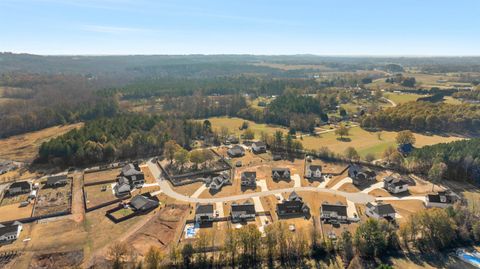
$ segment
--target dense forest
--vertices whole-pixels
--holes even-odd
[[[33,74],[11,74],[0,77],[0,86],[3,86],[2,97],[10,98],[0,106],[0,137],[5,137],[49,127],[56,125],[88,120],[101,117],[107,117],[114,116],[118,111],[118,105],[115,98],[99,96],[96,92],[97,87],[101,87],[102,82],[94,83],[83,77],[79,76],[73,76],[57,75],[45,76]]]
[[[463,104],[457,105],[442,103],[420,102],[410,102],[393,107],[381,110],[374,114],[364,117],[361,123],[362,127],[367,128],[377,128],[391,130],[404,130],[406,129],[418,131],[445,132],[459,133],[461,134],[478,132],[480,129],[480,105]]]
[[[176,119],[165,119],[159,116],[153,116],[134,114],[123,114],[112,118],[107,118],[99,119],[87,122],[83,128],[76,129],[42,144],[39,150],[39,157],[36,161],[41,163],[48,162],[54,163],[60,165],[82,165],[113,161],[117,159],[126,159],[144,156],[160,155],[165,142],[174,139],[179,145],[189,148],[192,138],[202,134],[203,128],[201,123]]]
[[[466,100],[474,100],[479,101],[480,99],[480,87],[478,90],[470,91],[463,91],[457,92],[453,94],[453,97]]]
[[[408,159],[410,168],[419,173],[426,173],[430,171],[439,164],[445,164],[446,169],[437,174],[445,179],[461,181],[467,180],[473,182],[480,183],[480,138],[473,138],[475,139],[464,140],[447,143],[443,143],[430,146],[426,146],[415,150]]]

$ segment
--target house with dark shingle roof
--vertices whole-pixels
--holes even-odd
[[[247,201],[246,203],[240,204],[233,203],[231,206],[231,220],[233,223],[244,222],[255,220],[256,214],[255,208],[253,203],[251,201]]]
[[[221,190],[222,187],[226,185],[230,185],[231,183],[230,176],[228,172],[226,171],[224,171],[219,174],[219,175],[212,177],[205,178],[205,181],[204,181],[207,187],[209,187],[210,190],[217,191]]]
[[[309,179],[313,179],[317,180],[322,179],[322,166],[320,165],[309,165],[306,167],[305,176],[305,177]]]
[[[45,186],[48,187],[57,187],[66,185],[68,180],[67,175],[58,175],[56,176],[52,176],[48,177]]]
[[[213,204],[206,204],[200,205],[202,204],[197,204],[195,212],[195,222],[200,224],[205,223],[213,222],[214,220],[214,211]]]
[[[256,188],[256,172],[254,171],[246,171],[241,173],[241,186],[247,188]]]
[[[376,179],[376,172],[372,170],[366,169],[354,164],[353,164],[349,166],[348,170],[348,174],[350,178],[351,178],[354,185],[362,185],[367,183],[371,181],[375,181]]]
[[[142,195],[137,195],[131,199],[130,203],[129,204],[132,209],[137,212],[145,212],[153,209],[159,206],[159,202],[158,200],[153,198],[150,194],[146,194]]]
[[[31,188],[31,183],[27,181],[18,181],[20,182],[15,182],[11,184],[8,188],[7,192],[6,192],[8,196],[13,196],[17,195],[31,192],[32,186]]]
[[[310,216],[310,210],[308,206],[304,203],[302,198],[295,192],[293,192],[289,195],[288,199],[284,200],[282,203],[278,203],[276,207],[276,211],[279,218],[283,217],[300,216],[304,216],[307,218],[311,217]]]
[[[259,142],[254,142],[252,145],[252,152],[256,154],[266,153],[265,152],[267,151],[267,147],[265,142],[261,141],[257,141]]]
[[[389,220],[395,220],[395,216],[396,214],[395,210],[391,204],[379,203],[374,204],[375,203],[370,203],[370,202],[366,204],[366,207],[365,214],[370,217],[378,219],[383,218]]]
[[[245,155],[245,150],[242,146],[238,145],[236,145],[231,148],[227,150],[227,155],[228,153],[229,157],[234,158],[241,157]]]
[[[335,223],[348,223],[347,206],[340,203],[336,204],[332,204],[324,203],[321,206],[321,217],[320,217],[324,222]]]
[[[439,192],[435,194],[428,194],[426,195],[425,206],[428,207],[436,207],[445,208],[453,204],[458,200],[457,196],[451,193],[445,191],[443,192]]]
[[[117,182],[113,188],[116,196],[119,197],[129,195],[132,189],[129,181],[126,177],[119,177],[118,179],[117,177]]]
[[[11,243],[16,240],[19,236],[23,228],[23,224],[17,221],[16,221],[9,225],[4,225],[0,224],[0,245],[2,245]]]
[[[141,188],[145,182],[144,175],[139,166],[138,163],[132,163],[125,165],[122,169],[119,177],[123,177],[127,178],[130,183],[131,187]]]
[[[405,179],[391,175],[389,176],[388,176],[383,179],[384,185],[384,189],[393,194],[401,193],[407,191],[408,191],[409,182]]]
[[[289,181],[291,180],[290,169],[286,168],[272,168],[272,179],[276,181],[282,180]]]

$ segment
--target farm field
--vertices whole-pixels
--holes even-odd
[[[239,118],[234,117],[230,118],[226,117],[213,117],[208,119],[211,123],[214,130],[220,131],[221,128],[224,127],[228,128],[230,132],[236,135],[240,135],[244,131],[239,129],[244,121],[247,121],[249,124],[249,128],[255,132],[256,138],[260,137],[261,131],[271,135],[275,133],[278,129],[279,130],[285,133],[288,132],[288,129],[284,127],[265,124],[260,124],[250,121]]]
[[[42,143],[76,128],[80,128],[84,123],[77,123],[73,124],[52,127],[29,133],[18,135],[3,139],[0,139],[0,156],[4,159],[8,159],[18,161],[32,161],[36,157],[39,148]]]
[[[415,101],[419,98],[426,96],[424,95],[417,94],[403,93],[386,93],[385,92],[384,97],[389,99],[396,103],[398,106],[398,104],[402,104],[408,102]]]
[[[370,132],[358,127],[352,127],[350,130],[350,134],[348,137],[351,141],[341,141],[337,140],[337,136],[332,132],[324,133],[320,136],[316,137],[310,136],[304,136],[302,141],[301,141],[305,148],[318,150],[320,147],[325,146],[335,153],[343,154],[348,147],[354,147],[362,157],[369,153],[374,154],[377,158],[380,157],[384,150],[390,146],[394,146],[395,142],[396,132],[381,131],[381,140],[378,139],[376,132]],[[421,147],[434,144],[454,141],[462,139],[461,137],[450,136],[446,137],[435,135],[430,136],[414,133],[416,140],[415,147]]]

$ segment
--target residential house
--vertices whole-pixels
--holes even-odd
[[[241,177],[241,186],[247,188],[256,188],[256,172],[252,171],[254,172],[244,171],[246,172],[242,172]]]
[[[376,172],[372,170],[362,168],[359,166],[353,164],[349,166],[348,170],[348,174],[350,178],[351,178],[354,185],[362,185],[370,181],[375,181],[376,177]]]
[[[145,194],[143,195],[137,195],[131,199],[130,203],[129,203],[131,208],[135,211],[138,212],[145,212],[153,209],[159,206],[159,202],[158,200],[153,198],[150,194]]]
[[[130,183],[126,177],[119,177],[118,179],[117,177],[117,182],[113,188],[116,196],[119,197],[130,195],[130,193],[132,189],[130,185]]]
[[[48,177],[45,186],[48,187],[57,187],[66,185],[68,180],[67,175],[58,175],[56,176],[52,176]]]
[[[248,201],[243,204],[239,204],[233,203],[231,206],[231,220],[233,223],[242,222],[252,221],[255,220],[256,213],[254,204],[252,202]]]
[[[276,211],[279,218],[284,217],[286,217],[302,215],[306,217],[310,217],[310,210],[308,206],[304,203],[302,199],[296,192],[292,192],[289,196],[288,199],[284,200],[282,203],[278,203],[276,207]]]
[[[306,168],[305,177],[309,179],[313,179],[317,180],[322,179],[322,166],[320,165],[308,165]]]
[[[245,155],[245,150],[242,146],[238,145],[236,145],[231,148],[227,150],[227,155],[228,153],[229,157],[234,158],[241,157]]]
[[[9,225],[4,225],[0,224],[0,245],[11,243],[16,240],[19,236],[23,228],[23,227],[22,223],[16,221]]]
[[[443,192],[439,192],[435,194],[428,194],[426,195],[425,206],[428,207],[436,207],[445,208],[451,205],[457,201],[458,197],[455,195],[451,193],[445,191]]]
[[[239,139],[238,136],[232,135],[228,136],[225,140],[225,144],[228,145],[233,144],[237,144],[239,143]]]
[[[276,181],[283,180],[290,181],[291,179],[290,173],[290,169],[286,168],[273,168],[272,171],[272,179]]]
[[[321,217],[320,217],[324,222],[335,223],[348,223],[347,206],[340,203],[336,204],[332,204],[324,203],[321,206]]]
[[[214,220],[214,211],[213,204],[208,204],[200,205],[202,204],[197,204],[195,212],[195,222],[200,224],[204,223],[213,222]]]
[[[370,202],[366,204],[366,207],[365,214],[370,217],[378,219],[383,218],[389,220],[395,220],[395,216],[396,214],[395,210],[391,204],[377,203],[375,204]]]
[[[218,175],[213,177],[214,178],[206,178],[205,181],[206,185],[210,188],[210,190],[218,191],[225,185],[230,185],[231,183],[229,174],[226,170]]]
[[[252,145],[252,149],[253,153],[258,154],[265,153],[267,151],[267,147],[265,142],[261,141],[257,141],[259,142],[254,142]]]
[[[11,184],[8,188],[7,192],[6,192],[8,196],[13,196],[17,195],[31,192],[32,186],[31,188],[31,183],[27,181],[21,181],[19,182],[15,182]]]
[[[127,178],[130,183],[131,187],[141,188],[145,182],[144,175],[139,166],[138,163],[132,163],[125,165],[122,169],[119,177],[123,177]]]
[[[407,180],[400,177],[396,177],[391,175],[389,176],[388,176],[383,179],[384,185],[384,189],[388,191],[389,193],[396,194],[408,191],[409,182]]]

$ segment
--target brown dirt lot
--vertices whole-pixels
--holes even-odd
[[[62,252],[43,254],[38,254],[33,257],[30,263],[29,269],[43,269],[66,268],[73,268],[77,267],[82,264],[83,256],[83,250],[77,250],[79,251]]]
[[[171,244],[179,238],[185,219],[189,212],[190,208],[186,205],[178,205],[174,206],[162,207],[154,216],[151,220],[149,220],[146,224],[133,234],[126,240],[142,257],[152,245],[158,247],[162,250],[166,251]]]
[[[385,202],[390,204],[395,208],[396,212],[400,214],[403,218],[397,219],[400,222],[407,219],[411,214],[425,209],[423,202],[419,200],[405,200],[403,201],[391,201]]]
[[[360,191],[354,184],[350,183],[346,183],[341,186],[339,186],[341,187],[337,190],[346,192],[351,193],[356,193]]]
[[[24,207],[19,207],[20,203],[13,203],[8,205],[2,206],[0,208],[0,222],[7,221],[17,220],[18,219],[31,217],[33,208],[33,204],[31,202],[28,206]]]
[[[86,197],[86,204],[88,208],[110,201],[115,200],[116,198],[112,191],[112,188],[110,183],[105,184],[95,185],[90,186],[86,186],[85,185],[84,190]],[[101,191],[102,186],[107,186],[107,187],[106,191]]]
[[[376,189],[371,191],[367,194],[377,197],[391,197],[392,195],[390,193],[383,189]]]
[[[331,188],[337,184],[339,182],[345,178],[348,177],[348,173],[346,172],[338,176],[334,176],[328,183],[326,186],[326,188]]]
[[[177,187],[174,187],[169,183],[175,191],[181,194],[188,196],[190,196],[204,184],[201,182],[197,182],[195,183],[189,184]]]
[[[67,185],[55,188],[51,188],[44,186],[39,190],[36,201],[34,216],[39,216],[53,213],[57,212],[61,212],[69,209],[70,205],[71,197],[71,190],[72,182],[69,178]]]
[[[4,159],[9,159],[19,161],[32,161],[36,157],[39,148],[42,143],[67,132],[73,129],[82,127],[84,123],[78,123],[69,125],[57,126],[48,128],[37,131],[15,136],[10,137],[5,139],[0,139],[0,155]]]
[[[30,179],[38,177],[40,175],[36,172],[31,172],[24,168],[21,168],[16,170],[5,173],[7,174],[0,175],[0,183],[9,182],[16,180],[25,179]]]
[[[157,182],[156,181],[156,180],[153,176],[148,166],[140,166],[141,170],[144,174],[145,178],[145,183],[149,184]]]
[[[84,176],[84,183],[87,184],[92,183],[109,180],[115,181],[116,177],[120,174],[121,169],[119,168],[115,168],[117,169],[111,169],[97,172],[89,173],[85,173]]]

